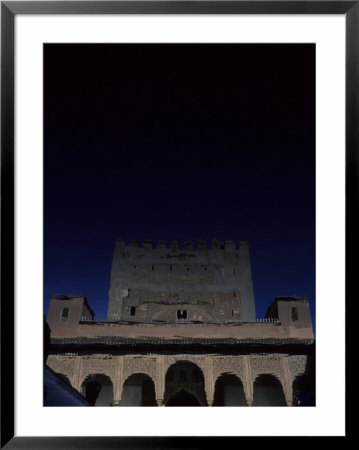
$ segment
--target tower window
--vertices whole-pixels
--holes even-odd
[[[152,265],[152,271],[154,271],[154,265]]]
[[[136,312],[136,307],[131,307],[130,310],[130,314],[131,316],[135,316]]]
[[[291,320],[294,321],[298,321],[298,309],[296,307],[292,307],[291,310]]]
[[[170,271],[174,270],[173,269],[171,264],[170,267]]]
[[[187,310],[177,310],[177,319],[186,319],[187,317]]]
[[[61,321],[62,320],[66,321],[68,319],[69,313],[69,308],[66,307],[62,309],[61,317]]]

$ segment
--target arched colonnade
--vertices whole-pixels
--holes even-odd
[[[86,396],[86,388],[89,392],[88,384],[95,379],[99,393],[94,406],[239,406],[288,406],[297,405],[296,395],[303,371],[297,370],[305,367],[305,362],[302,357],[302,364],[295,363],[295,372],[283,355],[270,359],[272,366],[270,368],[267,359],[254,359],[246,355],[235,357],[213,357],[209,356],[193,357],[186,355],[131,356],[102,358],[93,355],[79,364],[77,359],[77,373],[67,374],[59,370],[61,365],[59,360],[54,370],[66,377],[74,387]]]

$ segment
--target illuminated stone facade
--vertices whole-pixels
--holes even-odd
[[[186,241],[181,249],[175,240],[168,246],[161,240],[154,249],[151,241],[144,241],[140,248],[134,241],[127,246],[119,239],[115,247],[111,277],[110,296],[107,320],[94,320],[94,313],[85,297],[58,295],[51,297],[48,320],[51,331],[51,345],[47,364],[84,395],[91,375],[95,375],[96,382],[102,387],[95,405],[122,406],[248,406],[314,404],[314,340],[308,302],[305,298],[277,297],[269,307],[265,318],[256,320],[248,247],[246,243],[221,242],[213,241],[208,249],[203,241],[199,241],[195,252],[190,241]]]

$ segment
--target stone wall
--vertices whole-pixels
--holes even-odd
[[[108,319],[136,317],[174,320],[179,312],[186,311],[186,317],[207,319],[222,318],[236,318],[240,320],[255,320],[255,308],[248,247],[247,243],[239,243],[238,247],[231,240],[224,243],[213,240],[209,248],[204,241],[198,241],[195,249],[190,241],[186,241],[181,249],[177,241],[172,241],[169,245],[160,240],[155,249],[151,240],[144,241],[140,247],[136,241],[126,245],[124,241],[117,239],[113,257],[108,315]]]

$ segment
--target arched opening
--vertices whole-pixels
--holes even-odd
[[[172,406],[201,406],[197,398],[193,395],[189,393],[184,390],[180,390],[180,391],[174,394],[168,401],[166,405],[167,406],[171,407]]]
[[[304,374],[296,377],[293,383],[292,389],[293,395],[293,406],[315,406],[315,393],[314,382],[313,378],[308,374]]]
[[[155,386],[153,381],[151,377],[145,374],[141,373],[133,374],[126,379],[124,384],[120,404],[120,406],[157,406],[155,391]]]
[[[201,369],[194,363],[187,361],[179,361],[168,368],[165,378],[165,383],[164,404],[167,406],[207,406],[206,396],[204,388],[204,377]]]
[[[268,374],[262,374],[257,377],[254,383],[253,390],[253,406],[286,406],[286,402],[282,386],[279,380],[275,376]]]
[[[214,394],[213,406],[247,406],[242,382],[238,377],[232,374],[227,373],[223,374],[216,380]]]
[[[84,395],[89,402],[91,406],[112,406],[113,400],[113,386],[110,378],[103,374],[92,374],[85,378],[82,384],[81,391],[82,395]]]

